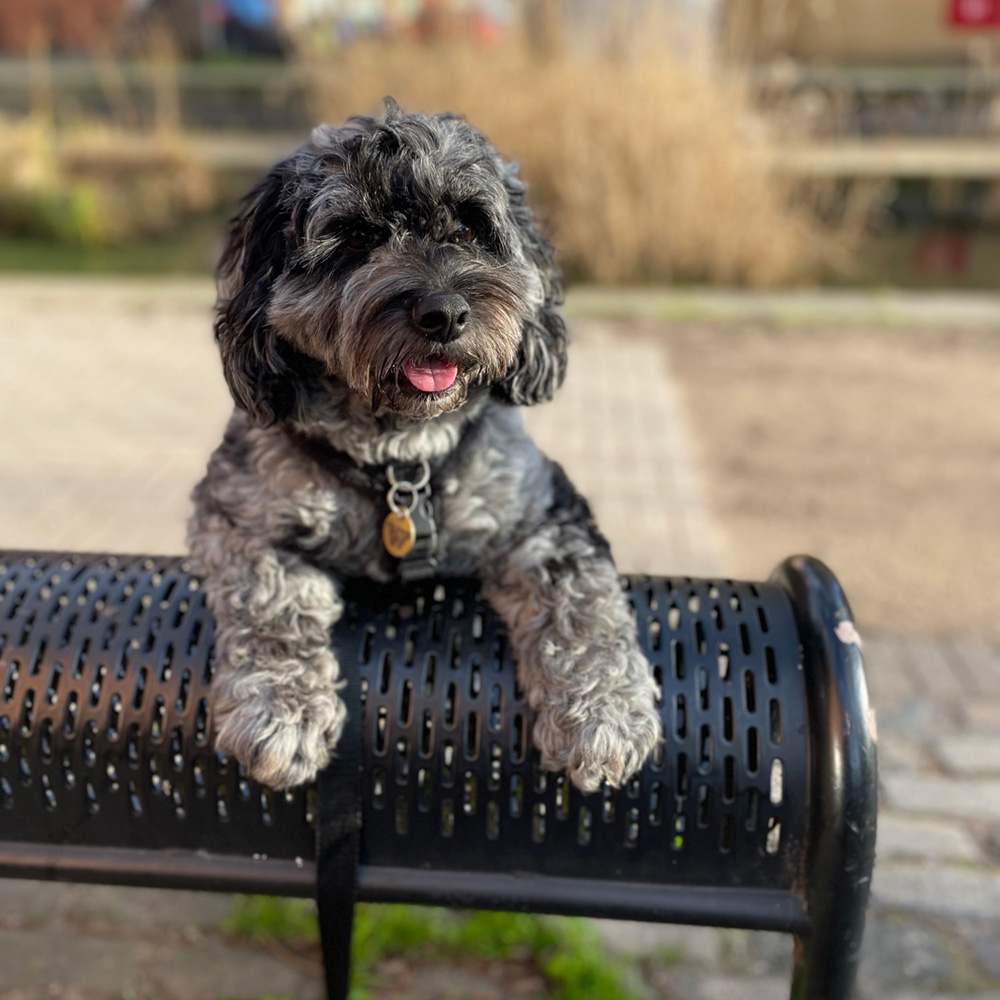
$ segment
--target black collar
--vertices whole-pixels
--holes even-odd
[[[303,433],[286,424],[282,429],[287,438],[294,447],[345,483],[359,489],[368,490],[384,490],[386,481],[386,466],[377,464],[361,464],[346,452],[336,448],[324,439]]]

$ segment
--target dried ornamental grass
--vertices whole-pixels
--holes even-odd
[[[485,49],[469,43],[421,44],[405,39],[367,40],[327,55],[300,54],[318,118],[337,122],[354,113],[378,111],[382,95],[391,94],[409,109],[459,112],[483,129],[505,154],[519,158],[533,201],[552,232],[563,266],[574,277],[607,282],[685,280],[772,285],[807,275],[827,259],[841,235],[820,231],[811,212],[793,203],[787,183],[771,170],[779,149],[762,119],[753,111],[744,87],[706,60],[678,54],[669,32],[618,55],[599,45],[554,45],[540,51],[525,34],[514,32],[499,44]]]

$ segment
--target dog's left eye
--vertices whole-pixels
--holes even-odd
[[[457,228],[452,234],[450,238],[452,242],[465,243],[472,242],[475,238],[475,231],[470,227],[460,223]]]

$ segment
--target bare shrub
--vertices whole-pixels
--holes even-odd
[[[151,52],[149,67],[155,94],[155,126],[151,129],[137,130],[119,65],[106,53],[98,62],[100,78],[117,117],[113,122],[81,118],[68,125],[57,126],[51,90],[51,67],[47,49],[41,45],[29,65],[33,78],[33,111],[25,117],[0,121],[0,232],[44,238],[62,243],[93,246],[124,243],[136,237],[153,236],[170,231],[185,216],[206,210],[215,203],[215,186],[211,170],[184,141],[179,122],[176,62],[170,49],[162,45]]]
[[[0,162],[0,232],[48,238],[58,242],[88,246],[123,243],[134,237],[160,234],[174,228],[181,217],[210,208],[214,201],[214,187],[210,170],[187,150],[179,136],[160,132],[149,134],[130,132],[111,125],[92,123],[58,131],[43,117],[0,122],[0,147],[5,150]]]

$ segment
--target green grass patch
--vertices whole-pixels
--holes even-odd
[[[401,905],[361,905],[357,909],[353,947],[354,982],[350,1000],[369,1000],[378,962],[391,957],[419,956],[419,962],[431,963],[470,958],[499,961],[516,958],[532,957],[548,981],[552,1000],[645,1000],[649,992],[644,987],[637,963],[609,955],[595,930],[585,920],[482,911],[463,912]],[[223,926],[232,936],[257,944],[274,942],[293,947],[315,947],[319,939],[314,905],[310,901],[277,899],[272,897],[240,897]]]
[[[311,901],[264,896],[243,896],[238,898],[223,925],[223,930],[230,935],[255,944],[273,942],[293,946],[307,946],[319,943],[319,935],[315,906]]]
[[[180,223],[175,232],[158,237],[119,245],[92,247],[57,242],[38,237],[0,235],[0,272],[33,272],[134,275],[203,275],[208,277],[212,274],[225,223],[225,212],[204,213]]]

